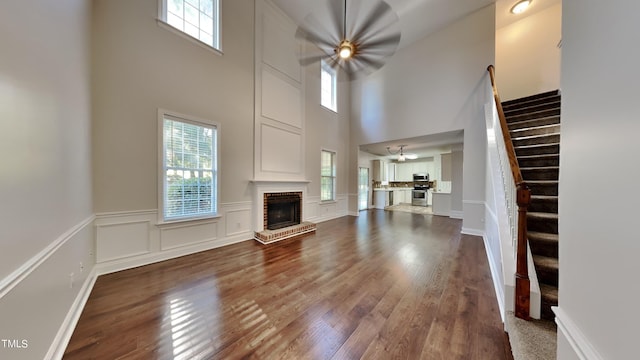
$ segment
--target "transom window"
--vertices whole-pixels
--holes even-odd
[[[325,62],[321,60],[321,105],[337,113],[337,79],[336,70],[334,69]]]
[[[216,216],[217,212],[218,157],[217,144],[218,130],[216,125],[212,123],[206,123],[161,111],[160,118],[162,129],[162,202],[163,221],[168,221]]]
[[[166,23],[192,37],[220,51],[219,30],[219,0],[159,0],[161,3],[160,17]]]
[[[328,201],[335,200],[336,186],[336,153],[331,151],[325,150],[321,150],[321,201]]]

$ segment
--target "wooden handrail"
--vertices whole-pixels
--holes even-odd
[[[507,124],[500,98],[495,81],[495,71],[493,65],[489,65],[487,69],[490,75],[491,82],[501,128],[509,162],[516,189],[516,202],[518,206],[518,226],[516,260],[515,309],[515,316],[529,321],[530,317],[529,309],[530,307],[530,281],[528,275],[527,252],[527,210],[529,206],[531,197],[531,192],[525,181],[523,180],[513,144]]]

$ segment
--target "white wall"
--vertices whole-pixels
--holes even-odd
[[[84,0],[34,1],[5,1],[0,7],[0,127],[0,147],[3,157],[0,179],[0,220],[0,339],[27,340],[28,348],[10,350],[0,344],[0,358],[23,359],[43,358],[89,272],[80,272],[79,262],[83,262],[85,269],[93,268],[93,233],[88,225],[92,218],[91,181],[89,33],[90,3]],[[74,273],[74,287],[70,288],[70,273]]]
[[[254,6],[251,0],[225,1],[222,5],[222,47],[224,55],[220,56],[158,25],[157,0],[95,0],[93,6],[93,49],[92,78],[94,94],[93,111],[94,120],[93,145],[95,212],[105,212],[156,209],[158,200],[157,183],[158,150],[157,145],[157,109],[162,108],[192,116],[216,121],[221,124],[220,193],[221,204],[250,200],[249,180],[253,177],[253,36]]]
[[[560,88],[560,73],[561,51],[557,46],[561,39],[562,9],[562,4],[558,4],[524,18],[516,22],[496,30],[496,79],[501,98],[503,101],[522,97]]]
[[[352,93],[352,143],[358,145],[464,129],[463,201],[464,215],[463,228],[473,232],[481,232],[484,211],[485,150],[486,146],[483,107],[488,95],[483,82],[487,66],[494,62],[495,31],[494,27],[495,13],[493,6],[488,6],[397,52],[383,68],[361,81],[353,84]]]
[[[455,150],[452,152],[451,161],[452,176],[451,187],[451,210],[452,214],[462,214],[463,210],[463,195],[462,191],[463,187],[463,150]]]
[[[640,272],[640,243],[637,229],[639,193],[636,189],[640,171],[636,155],[640,154],[638,94],[640,94],[640,51],[637,46],[640,24],[637,20],[640,3],[620,0],[603,2],[594,0],[563,0],[562,119],[560,181],[559,196],[560,270],[558,323],[559,327],[559,359],[575,358],[577,353],[589,359],[628,359],[637,357],[638,323],[637,300],[640,296],[637,277]],[[594,166],[603,166],[608,175],[602,187],[595,188],[584,179],[593,175]],[[566,338],[573,340],[575,347],[567,346]]]

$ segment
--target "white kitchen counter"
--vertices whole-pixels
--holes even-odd
[[[433,202],[433,211],[434,215],[445,216],[450,216],[451,208],[451,193],[445,192],[432,192]]]

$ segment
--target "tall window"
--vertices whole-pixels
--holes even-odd
[[[161,111],[162,139],[162,202],[163,220],[167,221],[215,216],[217,212],[218,158],[217,150],[218,134],[216,125],[188,119]]]
[[[337,93],[337,79],[336,70],[332,68],[327,64],[323,60],[321,63],[321,105],[337,113]]]
[[[160,0],[160,15],[162,20],[173,27],[208,45],[220,51],[219,36],[219,0]]]
[[[321,155],[321,201],[326,201],[335,200],[336,184],[336,153],[331,151],[322,150]]]

